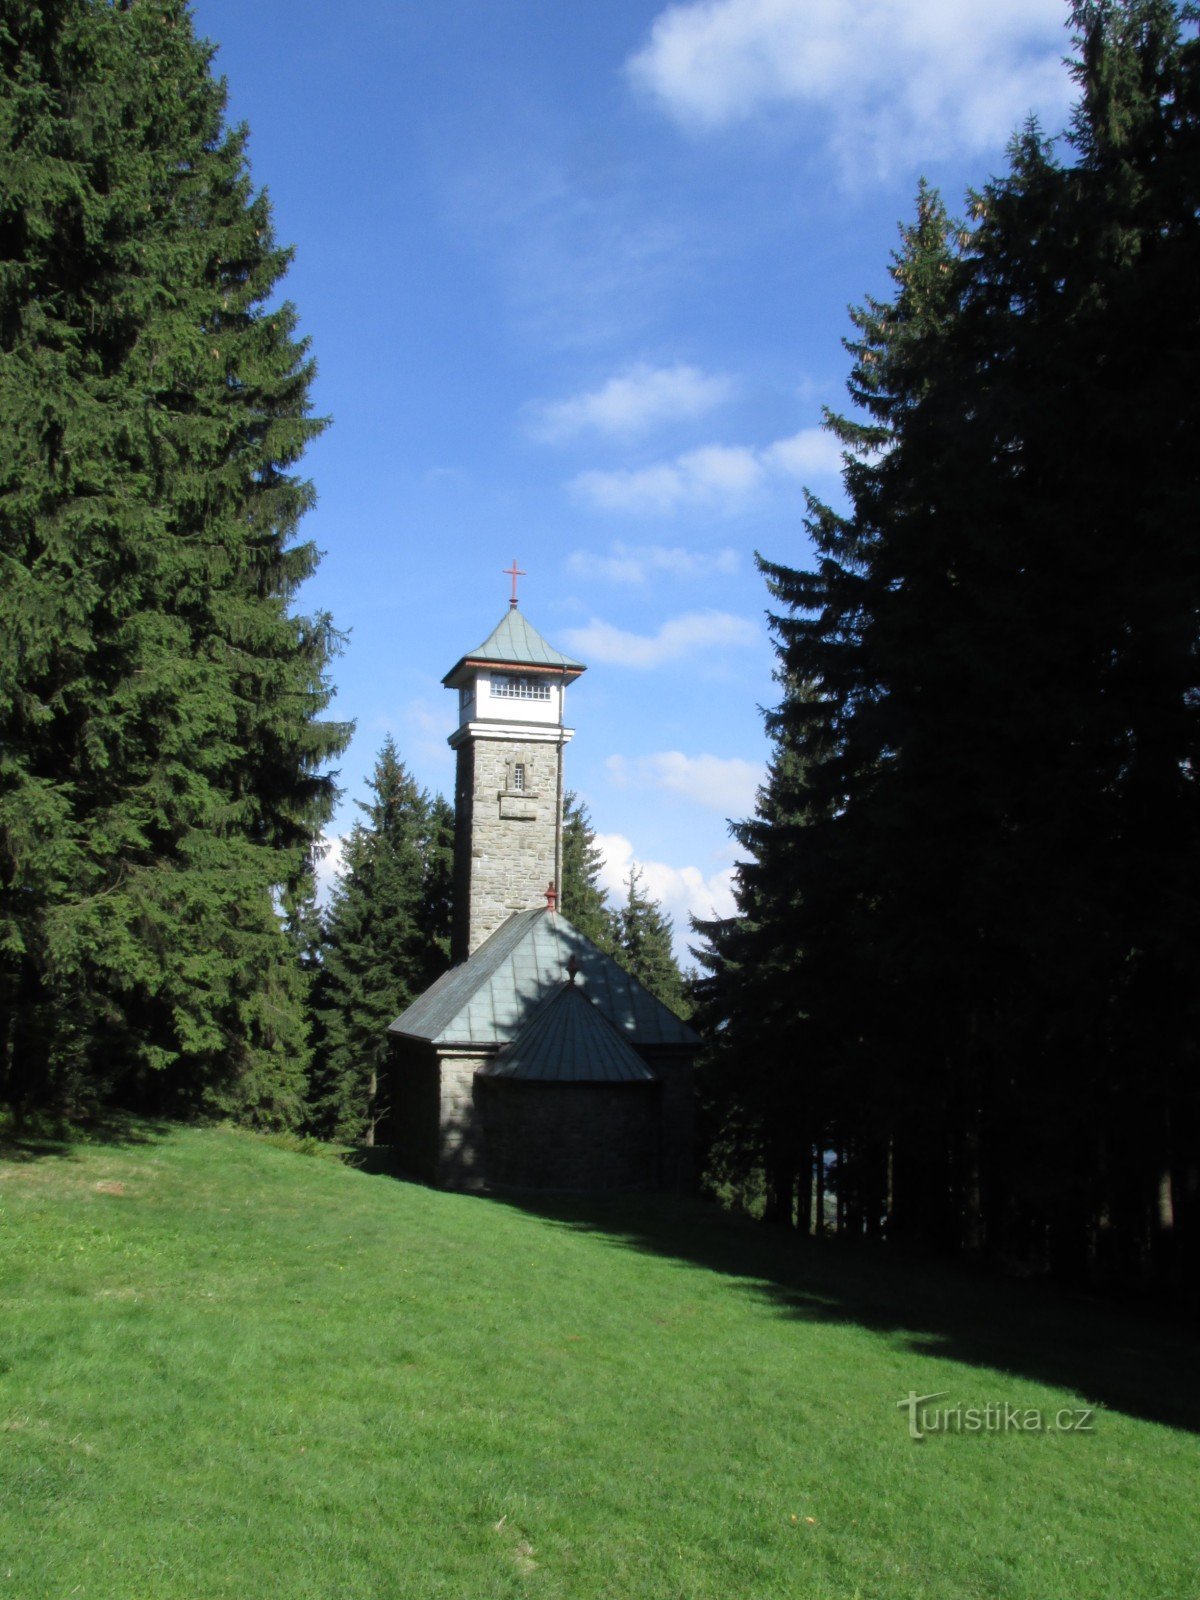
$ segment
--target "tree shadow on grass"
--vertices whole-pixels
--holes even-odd
[[[510,1206],[572,1230],[595,1234],[617,1248],[665,1256],[736,1279],[798,1320],[851,1323],[898,1337],[912,1353],[949,1359],[1073,1391],[1086,1402],[1139,1418],[1200,1433],[1200,1398],[1196,1339],[1165,1319],[1037,1283],[1001,1279],[876,1242],[811,1239],[780,1233],[697,1200],[642,1195],[595,1198],[513,1194],[488,1196],[489,1203]],[[990,1398],[1024,1404],[1020,1392],[999,1392]]]
[[[27,1163],[49,1158],[71,1159],[87,1148],[97,1146],[144,1146],[157,1143],[171,1131],[171,1123],[113,1110],[105,1110],[78,1128],[66,1133],[29,1123],[19,1134],[0,1120],[0,1162]]]

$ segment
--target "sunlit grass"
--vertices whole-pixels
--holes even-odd
[[[908,1437],[901,1395],[945,1391],[963,1406],[1007,1399],[1050,1413],[1097,1398],[1039,1378],[1036,1359],[1009,1373],[964,1356],[964,1341],[938,1338],[937,1298],[975,1293],[963,1278],[926,1276],[926,1325],[863,1312],[864,1265],[819,1255],[808,1291],[793,1243],[724,1231],[714,1258],[703,1211],[646,1202],[558,1217],[374,1178],[231,1130],[169,1130],[136,1144],[90,1146],[0,1164],[0,1598],[80,1595],[100,1600],[418,1596],[729,1600],[733,1597],[1101,1597],[1195,1597],[1200,1453],[1194,1433],[1102,1408],[1091,1433]],[[1093,1343],[1106,1311],[1060,1305],[1046,1370],[1059,1371],[1073,1315]],[[1129,1319],[1113,1320],[1114,1338],[1128,1339]]]

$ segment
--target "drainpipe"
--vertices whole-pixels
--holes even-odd
[[[561,904],[562,886],[563,810],[563,769],[565,742],[563,735],[563,730],[565,723],[565,699],[566,677],[564,668],[561,673],[560,690],[560,733],[558,743],[556,794],[555,863],[555,884]]]

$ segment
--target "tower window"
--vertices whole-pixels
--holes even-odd
[[[526,787],[526,769],[524,763],[514,763],[512,770],[512,777],[511,786],[514,791],[524,791]]]
[[[493,697],[502,698],[549,701],[551,697],[550,684],[542,679],[524,675],[494,674],[491,679],[491,693]]]

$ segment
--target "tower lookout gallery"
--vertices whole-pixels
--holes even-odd
[[[556,910],[562,867],[563,760],[574,731],[565,725],[565,691],[586,669],[548,644],[521,614],[514,595],[507,612],[482,645],[462,656],[442,681],[458,695],[458,725],[448,739],[457,757],[453,966],[390,1025],[393,1140],[404,1168],[429,1182],[450,1187],[574,1190],[686,1188],[693,1179],[693,1060],[699,1041],[693,1030]]]

